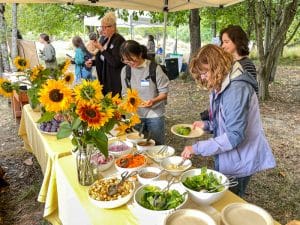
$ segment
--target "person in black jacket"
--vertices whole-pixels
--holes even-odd
[[[125,40],[121,35],[117,33],[116,22],[116,17],[113,12],[109,12],[102,18],[101,23],[102,34],[105,38],[99,41],[94,41],[94,46],[100,51],[96,54],[95,63],[98,78],[103,87],[102,91],[104,95],[112,91],[112,95],[121,94],[122,87],[121,84],[121,76],[120,78],[121,70],[124,65],[121,60],[120,53],[120,47]]]

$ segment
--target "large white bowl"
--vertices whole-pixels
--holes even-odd
[[[189,169],[192,165],[192,164],[191,160],[187,159],[184,162],[180,167],[181,168],[177,168],[171,169],[170,166],[173,165],[177,165],[180,163],[184,160],[184,158],[179,156],[173,156],[166,158],[161,161],[161,164],[160,164],[163,169],[169,173],[174,176],[178,176],[182,174],[185,171]]]
[[[158,210],[153,210],[145,208],[139,204],[139,202],[142,196],[143,188],[147,186],[156,186],[162,189],[167,186],[168,181],[154,181],[150,184],[144,185],[140,187],[135,191],[134,196],[134,201],[136,205],[136,206],[140,211],[146,215],[150,215],[154,217],[156,216],[160,216],[164,215],[164,216],[168,215],[172,212],[178,209],[182,208],[187,201],[188,199],[188,195],[187,195],[185,190],[179,183],[175,183],[170,186],[170,190],[177,190],[180,194],[184,195],[184,201],[180,205],[173,209],[157,211]]]
[[[108,147],[109,153],[113,154],[116,157],[118,157],[129,154],[132,150],[133,148],[133,144],[131,142],[125,141],[123,141],[117,140],[113,142],[108,145]],[[128,149],[121,151],[111,151],[110,148],[118,146],[123,146],[126,145],[128,146]]]
[[[140,169],[138,174],[137,177],[139,182],[143,185],[147,184],[151,184],[153,181],[158,180],[160,175],[161,171],[158,167],[145,167],[141,169]],[[149,178],[146,178],[141,175],[145,173],[153,173],[157,174],[157,176]]]
[[[135,144],[140,141],[147,140],[143,138],[145,137],[144,136],[142,133],[140,137],[138,132],[132,132],[134,133],[130,133],[126,135],[126,141],[128,141],[134,144]]]
[[[164,225],[181,225],[186,224],[188,225],[192,224],[205,225],[217,225],[217,223],[207,214],[199,210],[193,209],[179,209],[166,217],[164,221]]]
[[[161,162],[164,159],[173,155],[174,155],[175,151],[175,149],[173,147],[169,146],[167,146],[167,148],[164,154],[158,154],[158,152],[166,145],[156,145],[158,146],[154,146],[146,150],[146,152],[147,156],[151,158],[155,161],[157,162]]]
[[[205,205],[209,205],[217,201],[224,196],[224,195],[228,189],[228,186],[225,186],[223,190],[219,192],[208,193],[206,192],[201,192],[195,191],[185,186],[182,182],[188,177],[190,177],[198,175],[201,173],[201,169],[191,169],[193,170],[189,170],[183,173],[181,177],[181,183],[184,188],[188,191],[189,195],[193,201],[199,204]],[[207,173],[209,173],[211,172],[218,177],[221,177],[221,183],[229,182],[227,177],[221,173],[214,170],[207,169]]]
[[[134,193],[135,187],[135,186],[134,182],[130,182],[132,183],[132,189],[129,194],[123,197],[121,197],[115,200],[107,201],[102,201],[93,199],[88,193],[88,197],[91,202],[91,203],[100,208],[106,209],[110,209],[119,207],[125,204],[130,200]],[[105,179],[109,179],[112,177],[107,177],[109,178],[103,178]]]
[[[136,147],[138,151],[146,151],[146,150],[151,148],[151,147],[155,146],[155,141],[151,139],[147,142],[149,143],[147,146],[139,145],[146,142],[146,140],[139,141],[136,143]]]
[[[124,168],[117,165],[117,160],[115,160],[115,166],[117,170],[121,173],[125,172],[126,170],[129,173],[137,171],[145,166],[147,162],[147,160],[146,156],[143,155],[145,160],[144,162],[145,163],[141,165],[133,168]],[[122,157],[118,159],[119,161]],[[123,156],[123,157],[127,157],[125,156],[127,155]]]

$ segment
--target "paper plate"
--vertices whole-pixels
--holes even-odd
[[[181,137],[188,138],[196,138],[201,136],[205,133],[204,132],[201,128],[197,128],[193,129],[191,128],[193,127],[192,124],[176,124],[178,125],[173,125],[171,128],[171,132],[176,135]],[[178,134],[176,131],[177,128],[181,126],[185,127],[189,127],[193,130],[191,130],[190,134],[185,136],[185,135]]]
[[[184,224],[193,225],[217,225],[215,221],[207,214],[199,210],[191,209],[180,209],[169,215],[165,220],[164,225],[180,225]]]
[[[249,225],[274,225],[273,219],[272,218],[268,212],[267,212],[263,209],[255,205],[247,203],[232,203],[224,208],[221,213],[221,215],[222,225],[242,225],[240,224]]]

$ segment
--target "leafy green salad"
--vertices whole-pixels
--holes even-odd
[[[176,190],[161,191],[160,187],[154,186],[147,186],[141,191],[143,191],[142,196],[139,202],[140,205],[148,209],[160,211],[161,210],[167,210],[175,208],[181,204],[184,200],[184,195],[182,195]]]
[[[222,176],[218,177],[211,172],[209,173],[207,172],[207,168],[205,167],[203,167],[200,174],[195,176],[187,177],[183,182],[184,186],[195,191],[199,191],[204,190],[214,192],[219,192],[223,190],[225,186],[221,186]]]
[[[176,133],[180,134],[181,135],[188,136],[191,132],[191,128],[189,127],[182,126],[178,126],[176,129]]]

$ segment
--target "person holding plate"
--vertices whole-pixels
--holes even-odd
[[[263,170],[272,168],[276,166],[275,160],[264,133],[260,116],[258,99],[254,89],[257,85],[256,80],[245,72],[239,62],[235,62],[232,55],[216,45],[209,44],[201,48],[190,63],[190,71],[195,79],[207,87],[211,91],[210,98],[210,107],[211,115],[210,120],[194,122],[193,126],[201,128],[207,131],[213,132],[213,138],[204,141],[200,141],[191,146],[186,146],[181,154],[185,158],[190,158],[194,155],[211,156],[215,156],[215,170],[219,171],[227,176],[234,176],[238,182],[238,185],[229,189],[240,196],[244,196],[246,188],[251,176],[256,173]]]
[[[162,145],[165,141],[165,108],[168,92],[169,80],[167,76],[163,71],[160,66],[153,61],[147,59],[147,47],[141,45],[137,42],[133,40],[128,40],[121,45],[120,52],[123,63],[127,65],[121,70],[122,95],[126,94],[127,87],[128,88],[136,89],[143,102],[141,106],[138,110],[138,114],[142,122],[135,128],[139,130],[141,125],[145,125],[143,131],[146,136],[150,134],[152,139],[154,139],[157,145]]]

